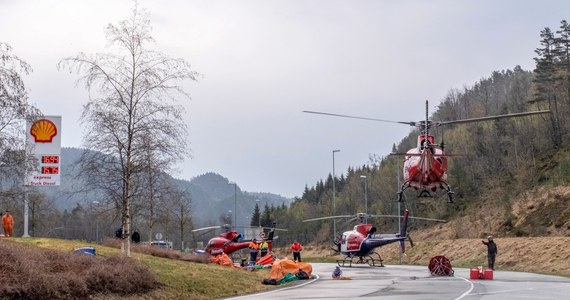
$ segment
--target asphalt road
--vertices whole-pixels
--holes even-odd
[[[232,298],[230,299],[360,299],[396,299],[400,300],[419,299],[464,299],[468,300],[481,299],[570,299],[570,278],[538,274],[495,270],[493,280],[469,280],[469,269],[454,268],[454,277],[435,277],[430,275],[427,267],[413,266],[388,265],[384,267],[376,267],[360,266],[342,268],[344,278],[349,276],[350,280],[333,280],[331,276],[336,264],[328,263],[313,263],[313,273],[319,277],[313,280],[299,281],[299,284],[272,291]]]

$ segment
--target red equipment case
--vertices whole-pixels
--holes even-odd
[[[491,269],[484,269],[481,267],[477,267],[479,268],[471,268],[470,271],[470,279],[478,279],[493,280],[493,270]]]
[[[477,268],[471,268],[470,271],[470,279],[479,279],[479,269]]]
[[[483,274],[483,278],[486,280],[493,280],[493,270],[491,269],[485,269],[485,270]]]

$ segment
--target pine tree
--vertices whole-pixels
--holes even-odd
[[[255,204],[255,205],[253,214],[251,220],[250,226],[258,226],[260,223],[260,217],[261,217],[260,213],[260,209],[258,203]]]
[[[555,91],[556,57],[555,47],[556,48],[554,35],[550,29],[547,26],[540,34],[541,39],[540,43],[543,48],[537,48],[535,51],[539,56],[534,58],[536,63],[535,76],[536,90],[534,102],[542,102],[546,101],[548,105],[548,109],[552,111],[551,124],[551,140],[555,147],[560,147],[562,142],[559,118],[558,117],[558,106]]]

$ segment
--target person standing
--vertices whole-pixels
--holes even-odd
[[[250,257],[250,265],[255,265],[256,260],[257,258],[258,250],[259,246],[255,238],[249,243]]]
[[[2,217],[2,224],[4,232],[4,235],[7,237],[13,237],[13,231],[14,221],[12,215],[11,215],[9,210],[6,210],[5,214]]]
[[[486,243],[483,239],[482,243],[487,246],[488,254],[488,268],[494,270],[495,260],[496,256],[498,252],[497,246],[493,240],[493,236],[488,236],[487,242]]]
[[[268,245],[267,241],[263,240],[262,241],[259,245],[260,254],[260,258],[265,256],[267,254],[268,250]]]
[[[290,249],[293,254],[293,260],[299,262],[301,262],[301,252],[303,249],[302,245],[301,245],[296,239],[292,245],[291,245]]]
[[[140,243],[140,234],[135,230],[131,236],[131,240],[132,242],[137,244]]]

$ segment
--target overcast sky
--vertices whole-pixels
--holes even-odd
[[[534,51],[539,45],[539,32],[546,27],[557,30],[561,20],[570,18],[570,1],[507,0],[329,1],[164,0],[160,1],[140,0],[140,6],[150,11],[153,34],[160,52],[187,60],[203,77],[197,82],[185,82],[184,86],[193,99],[184,102],[192,157],[179,166],[178,178],[189,179],[207,172],[215,172],[237,183],[241,189],[252,192],[270,192],[289,197],[301,196],[305,185],[312,186],[333,171],[333,150],[338,149],[334,161],[337,177],[351,166],[361,166],[368,163],[370,154],[387,155],[393,146],[411,131],[405,125],[305,114],[303,109],[400,121],[418,121],[424,118],[424,101],[429,100],[432,111],[450,89],[470,86],[497,70],[513,69],[517,64],[528,71],[534,68]],[[34,72],[24,78],[31,101],[47,115],[62,115],[62,146],[81,147],[82,137],[79,116],[88,96],[84,88],[74,86],[78,75],[56,70],[59,59],[82,52],[91,53],[106,52],[105,26],[130,16],[131,0],[0,0],[0,41],[12,45],[14,53],[31,65]]]

